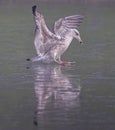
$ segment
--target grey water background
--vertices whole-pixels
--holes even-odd
[[[0,0],[0,130],[72,130],[115,130],[115,30],[114,26],[115,22],[115,2],[107,0],[95,1],[79,1],[61,2],[38,1],[24,0]],[[84,43],[82,46],[74,39],[68,50],[63,55],[62,59],[68,61],[76,61],[76,64],[72,66],[62,66],[55,64],[43,64],[27,62],[26,58],[32,57],[36,55],[33,42],[34,24],[31,12],[31,6],[37,4],[39,10],[44,14],[49,29],[54,22],[54,21],[61,17],[74,14],[80,14],[84,15],[84,21],[79,30]]]

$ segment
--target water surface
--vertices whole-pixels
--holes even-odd
[[[62,59],[69,61],[76,61],[76,65],[66,67],[55,64],[51,64],[47,65],[39,63],[32,64],[31,62],[27,62],[26,58],[32,57],[36,54],[33,43],[34,22],[31,13],[31,6],[34,4],[38,4],[37,2],[23,1],[25,2],[18,1],[14,2],[4,0],[6,1],[0,1],[0,50],[0,117],[0,130],[32,130],[36,129],[43,130],[87,130],[114,130],[115,128],[115,74],[115,39],[114,35],[115,3],[92,3],[82,2],[78,3],[74,2],[74,4],[70,3],[60,4],[43,2],[39,4],[39,9],[45,16],[49,29],[54,22],[54,21],[61,17],[77,13],[85,16],[84,21],[80,28],[81,36],[85,44],[81,46],[75,39],[66,53],[63,55]]]

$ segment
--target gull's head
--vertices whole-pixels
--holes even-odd
[[[78,30],[76,29],[72,30],[74,31],[74,38],[76,38],[80,44],[83,44],[83,42],[80,36],[80,34]]]

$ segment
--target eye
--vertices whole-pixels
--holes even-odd
[[[76,31],[75,32],[75,33],[78,37],[79,33]]]
[[[79,34],[76,32],[75,33],[78,37]]]

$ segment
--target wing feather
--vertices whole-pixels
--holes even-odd
[[[83,20],[83,16],[81,15],[71,15],[73,16],[68,16],[64,18],[61,18],[55,22],[54,26],[54,30],[55,34],[59,35],[63,35],[67,32],[72,29],[78,28],[82,22]]]

